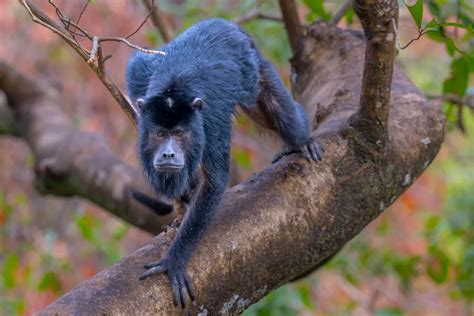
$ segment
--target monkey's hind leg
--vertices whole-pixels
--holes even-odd
[[[261,91],[258,100],[257,106],[264,118],[264,124],[269,128],[277,132],[284,141],[286,145],[282,152],[276,155],[272,162],[276,162],[284,156],[294,153],[301,152],[309,160],[320,161],[324,151],[322,145],[310,137],[309,121],[304,109],[301,105],[295,102],[281,81],[273,66],[267,61],[262,58],[260,67],[261,77]]]

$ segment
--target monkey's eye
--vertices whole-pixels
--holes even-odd
[[[179,130],[175,132],[175,136],[179,137],[183,136],[183,131]]]
[[[157,132],[157,136],[161,138],[162,137],[164,137],[164,133],[162,131],[158,131],[160,132]]]

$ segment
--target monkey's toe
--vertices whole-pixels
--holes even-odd
[[[175,271],[169,271],[168,274],[170,278],[172,288],[173,300],[174,305],[176,306],[180,305],[184,309],[186,305],[187,297],[188,295],[192,302],[195,300],[195,295],[188,276],[184,269],[178,269]]]
[[[310,161],[321,161],[323,156],[324,150],[323,146],[319,142],[311,140],[306,144],[298,148],[294,148],[290,146],[285,146],[284,149],[273,158],[272,163],[273,164],[275,163],[285,156],[295,153],[302,153],[304,157]]]
[[[321,161],[324,151],[324,149],[322,145],[315,141],[311,141],[311,142],[305,145],[305,150],[303,150],[303,154],[304,154],[306,158],[315,161]]]
[[[157,265],[149,268],[146,268],[149,270],[147,271],[138,278],[141,280],[143,280],[153,275],[165,272],[167,269],[166,267],[159,265]]]

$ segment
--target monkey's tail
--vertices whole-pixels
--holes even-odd
[[[173,206],[169,204],[160,201],[143,193],[139,191],[132,190],[131,194],[133,198],[150,209],[157,215],[166,215],[172,212],[173,210]]]

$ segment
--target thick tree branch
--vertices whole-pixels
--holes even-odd
[[[358,115],[354,117],[354,125],[358,131],[363,134],[370,144],[375,144],[377,151],[385,150],[385,146],[387,139],[387,126],[389,111],[389,106],[394,59],[395,59],[396,25],[398,22],[398,1],[354,0],[353,4],[354,9],[360,20],[367,40],[365,56],[365,62],[362,80],[360,103],[361,107]]]
[[[174,214],[163,218],[157,216],[133,199],[130,194],[131,189],[136,189],[146,192],[150,192],[148,185],[139,172],[119,160],[111,151],[102,138],[94,134],[79,131],[72,128],[68,119],[61,110],[61,105],[65,102],[54,91],[38,82],[24,76],[4,62],[0,60],[0,90],[4,91],[7,97],[9,106],[15,118],[15,126],[31,148],[36,159],[37,186],[43,193],[64,196],[76,195],[88,199],[126,221],[151,233],[156,233],[160,231],[162,226],[171,220]]]
[[[156,0],[142,0],[144,4],[151,13],[151,18],[153,23],[159,31],[162,38],[164,42],[169,42],[173,39],[174,35],[173,30],[166,19],[163,15]]]
[[[283,19],[288,36],[291,47],[293,52],[295,52],[297,48],[297,42],[299,38],[303,36],[303,31],[298,14],[297,5],[295,0],[279,0],[279,3]]]
[[[293,61],[297,73],[295,89],[297,99],[309,109],[314,125],[319,127],[312,134],[325,144],[326,152],[323,162],[316,164],[307,162],[298,155],[288,157],[259,174],[227,191],[217,211],[216,217],[197,248],[188,268],[197,296],[197,302],[189,305],[186,312],[173,307],[168,279],[163,275],[141,282],[137,279],[143,272],[143,265],[154,258],[158,259],[174,236],[175,229],[171,228],[117,264],[83,283],[42,311],[42,315],[59,314],[152,314],[169,315],[186,313],[210,315],[238,313],[273,289],[318,267],[342,247],[396,199],[433,160],[443,139],[444,131],[444,115],[437,107],[429,103],[399,69],[395,69],[390,102],[384,103],[391,108],[387,127],[390,152],[383,156],[385,161],[364,159],[364,151],[353,141],[354,135],[346,132],[353,117],[361,112],[360,108],[363,68],[361,63],[365,50],[364,41],[352,32],[345,31],[320,23],[310,27],[308,35],[302,38],[300,48]]]

